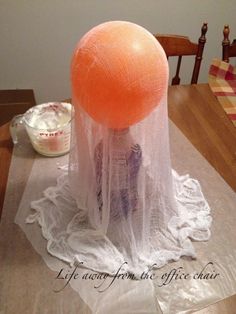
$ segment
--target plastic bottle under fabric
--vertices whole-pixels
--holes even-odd
[[[113,179],[113,184],[111,187],[111,204],[110,215],[117,220],[121,219],[120,209],[126,218],[132,211],[137,210],[138,196],[137,180],[138,174],[142,160],[141,146],[133,141],[128,128],[121,130],[110,130],[110,140],[112,144],[112,147],[108,162],[111,166],[111,171],[115,177]],[[103,146],[102,140],[96,147],[94,157],[96,173],[97,193],[97,197],[99,209],[101,211],[103,205],[102,196],[102,180]],[[110,179],[108,174],[108,180]],[[107,182],[108,186],[109,182]]]

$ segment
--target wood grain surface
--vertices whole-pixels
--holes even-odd
[[[199,84],[197,85],[182,85],[169,87],[168,94],[168,103],[169,117],[189,140],[217,171],[231,187],[236,192],[236,129],[225,113],[218,101],[211,91],[208,84]],[[224,300],[210,306],[197,312],[197,314],[236,314],[236,294]]]
[[[10,167],[11,157],[13,146],[10,135],[9,130],[9,122],[15,115],[24,113],[28,109],[36,104],[33,90],[1,90],[0,93],[0,218],[2,210],[7,181],[9,168]]]
[[[225,113],[221,106],[209,88],[208,84],[191,85],[170,86],[168,95],[169,117],[184,134],[189,140],[208,161],[232,188],[236,192],[236,129]]]

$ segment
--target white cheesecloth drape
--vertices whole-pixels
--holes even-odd
[[[43,235],[48,241],[47,249],[49,253],[71,264],[82,262],[85,267],[98,271],[114,274],[122,264],[122,269],[136,274],[151,266],[160,267],[170,261],[177,260],[182,256],[196,256],[191,240],[201,241],[208,240],[210,236],[209,230],[211,223],[210,209],[201,191],[199,182],[187,176],[179,176],[171,167],[169,144],[167,104],[167,92],[153,112],[140,122],[126,129],[120,130],[109,129],[90,118],[82,108],[77,108],[75,115],[76,119],[72,120],[72,139],[68,173],[58,178],[57,185],[46,190],[42,199],[32,202],[32,207],[36,212],[27,218],[28,224],[37,221],[41,225]]]

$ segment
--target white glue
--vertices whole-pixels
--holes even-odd
[[[72,109],[72,105],[68,103],[49,102],[44,104],[38,105],[30,109],[25,113],[24,118],[25,125],[32,144],[35,150],[39,153],[46,156],[57,156],[65,154],[70,150],[70,137],[71,129]]]

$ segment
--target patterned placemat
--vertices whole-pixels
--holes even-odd
[[[218,59],[213,59],[209,72],[209,84],[211,89],[226,113],[229,118],[236,127],[236,67],[234,67],[230,64],[225,62]]]

